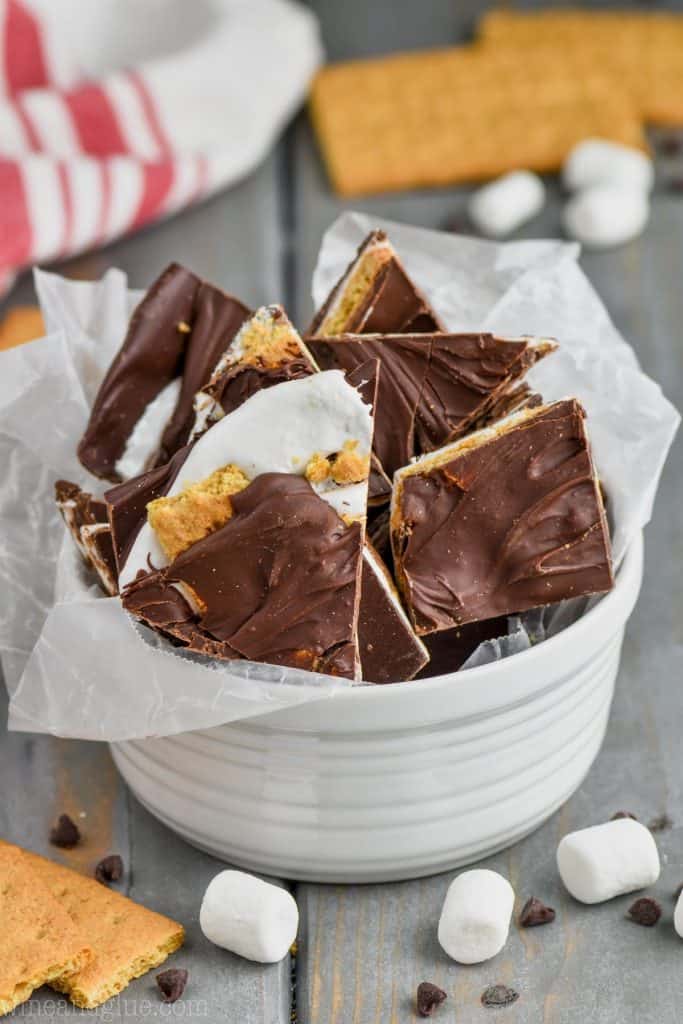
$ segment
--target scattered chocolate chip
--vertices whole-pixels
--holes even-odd
[[[627,811],[620,810],[613,814],[610,820],[627,819],[631,819],[637,821],[637,817],[632,813]]]
[[[631,906],[628,911],[628,915],[632,921],[642,926],[651,927],[655,925],[660,919],[662,911],[661,905],[655,899],[648,897],[643,897],[636,900]]]
[[[435,985],[428,982],[423,982],[419,984],[417,991],[417,1012],[422,1017],[428,1017],[432,1016],[435,1010],[447,999],[447,993]]]
[[[486,988],[481,997],[481,1003],[485,1006],[508,1006],[515,1002],[519,997],[519,993],[505,985],[501,984],[497,984]]]
[[[95,867],[94,877],[101,883],[106,884],[120,880],[123,874],[123,861],[119,854],[115,854],[104,857]]]
[[[676,156],[681,152],[682,144],[681,138],[675,135],[666,135],[657,139],[656,143],[656,147],[664,156]]]
[[[659,832],[668,830],[672,828],[673,822],[666,812],[662,814],[657,816],[648,823],[649,830],[653,832]]]
[[[554,909],[546,905],[536,897],[531,897],[526,902],[523,907],[519,917],[519,923],[521,927],[533,927],[548,924],[555,920],[556,914]]]
[[[164,971],[156,976],[157,984],[161,992],[163,1002],[168,1003],[173,1003],[179,999],[182,995],[186,986],[188,978],[188,971],[184,969],[172,968]]]
[[[70,817],[66,813],[59,816],[57,825],[50,830],[50,843],[58,847],[68,849],[75,847],[79,842],[81,838],[80,830]]]

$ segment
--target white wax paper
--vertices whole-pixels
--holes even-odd
[[[129,620],[116,598],[103,597],[79,559],[54,506],[53,484],[61,476],[101,493],[102,485],[83,470],[74,454],[98,385],[124,334],[130,312],[140,295],[127,289],[125,274],[112,270],[98,283],[71,282],[39,271],[35,278],[49,333],[46,338],[0,354],[0,458],[4,471],[0,500],[0,649],[10,700],[10,728],[102,740],[118,740],[165,735],[207,727],[330,696],[351,685],[345,680],[244,662],[213,663],[173,649],[159,637]],[[633,351],[620,336],[577,264],[578,247],[553,241],[492,244],[346,214],[326,233],[314,279],[314,302],[320,304],[369,229],[384,226],[419,285],[451,329],[490,329],[506,334],[536,333],[558,337],[563,348],[533,370],[529,380],[548,400],[576,394],[586,406],[597,464],[609,496],[616,560],[649,518],[659,475],[680,418],[657,385],[640,371]],[[528,615],[511,623],[511,634],[472,655],[475,664],[514,653],[573,620],[575,607],[560,608],[554,614]]]

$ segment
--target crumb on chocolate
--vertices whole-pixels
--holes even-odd
[[[437,1008],[446,1000],[447,996],[446,992],[432,983],[428,982],[423,982],[418,985],[416,999],[416,1005],[419,1016],[424,1017],[428,1017],[432,1016]]]
[[[195,543],[224,526],[232,514],[231,496],[247,487],[250,482],[241,469],[234,465],[228,465],[215,471],[203,481],[188,485],[177,495],[158,498],[147,505],[148,522],[154,531],[167,558],[172,561]]]
[[[81,841],[81,834],[79,828],[67,814],[61,814],[59,818],[56,826],[51,829],[49,838],[52,845],[61,848],[69,849],[74,847]]]
[[[111,882],[115,882],[120,880],[123,874],[123,862],[121,856],[117,854],[113,854],[105,857],[99,861],[95,868],[94,875],[95,879],[103,884],[107,885]]]
[[[179,321],[176,326],[179,333],[186,334],[191,333],[191,326],[184,321]]]

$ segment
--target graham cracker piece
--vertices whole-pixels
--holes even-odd
[[[230,519],[232,512],[230,497],[247,487],[249,480],[241,469],[234,465],[227,465],[216,470],[202,481],[188,485],[177,495],[158,498],[146,505],[148,520],[158,539],[165,554],[171,561],[198,541],[219,529]]]
[[[344,485],[363,482],[368,478],[370,467],[370,456],[363,456],[358,453],[358,441],[348,440],[344,443],[342,450],[327,457],[321,453],[314,453],[306,466],[305,475],[311,484],[322,483],[330,478],[335,484]]]
[[[683,15],[670,12],[582,11],[570,10],[532,12],[492,11],[480,21],[479,46],[493,56],[506,55],[518,59],[521,54],[559,66],[580,81],[594,73],[595,68],[612,77],[620,90],[629,96],[642,119],[654,125],[683,125]]]
[[[0,1015],[6,1014],[29,998],[34,990],[63,976],[83,970],[91,957],[89,943],[72,921],[66,910],[51,892],[50,888],[35,870],[31,860],[22,849],[0,840]]]
[[[14,347],[43,336],[45,332],[45,325],[39,308],[34,306],[17,306],[10,310],[0,324],[0,350]]]
[[[76,1006],[89,1009],[98,1006],[121,991],[135,978],[157,966],[182,945],[185,932],[181,925],[136,903],[96,881],[32,853],[23,852],[32,867],[32,874],[41,886],[46,888],[68,917],[80,941],[92,948],[92,959],[69,974],[64,973],[50,980],[51,987],[66,994]]]
[[[311,114],[332,183],[340,194],[351,195],[407,188],[437,186],[492,177],[520,167],[544,172],[557,170],[572,147],[586,137],[597,136],[641,148],[646,146],[639,113],[629,95],[624,96],[615,76],[596,65],[589,76],[578,79],[570,66],[538,57],[533,53],[501,52],[476,46],[410,53],[325,67],[314,80],[310,100]]]

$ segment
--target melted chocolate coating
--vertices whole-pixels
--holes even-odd
[[[559,402],[483,444],[463,451],[445,465],[404,477],[392,537],[399,579],[418,634],[424,634],[560,601],[566,598],[608,591],[613,583],[608,531],[589,452],[582,407],[575,399]]]
[[[422,638],[429,653],[429,662],[420,672],[416,678],[428,678],[458,671],[480,644],[489,639],[495,639],[508,634],[508,622],[507,615],[493,619],[485,620],[428,635]]]
[[[362,530],[359,524],[345,525],[333,509],[316,494],[304,478],[286,474],[270,473],[261,475],[232,499],[233,515],[224,527],[190,547],[166,569],[139,576],[123,593],[123,607],[147,624],[177,637],[188,649],[222,658],[242,658],[354,678],[357,655],[356,620],[361,568]],[[201,610],[195,613],[172,585],[179,583],[189,588]]]
[[[394,257],[385,263],[373,281],[367,293],[343,326],[343,332],[368,333],[391,333],[441,331],[443,326],[423,295],[410,279],[398,257]],[[319,330],[348,275],[366,248],[375,243],[386,241],[386,233],[378,230],[370,233],[360,246],[355,256],[319,311],[315,316],[306,337],[317,335]]]
[[[55,499],[63,519],[86,563],[96,571],[105,592],[110,595],[116,592],[116,584],[118,574],[110,531],[99,531],[91,536],[90,542],[95,550],[95,560],[86,550],[87,546],[81,536],[81,526],[108,525],[107,507],[105,503],[82,489],[76,484],[61,479],[55,482]],[[97,564],[96,559],[102,560],[102,570]]]
[[[390,476],[399,468],[407,464],[415,453],[414,426],[416,411],[429,365],[430,343],[429,337],[395,335],[378,337],[346,336],[322,340],[310,339],[308,343],[321,365],[326,368],[340,368],[348,372],[370,358],[379,360],[381,365],[376,409],[373,448],[385,472]]]
[[[310,376],[316,369],[303,356],[274,367],[265,367],[237,365],[229,368],[216,382],[215,386],[205,389],[220,405],[225,414],[231,413],[257,392],[285,382]]]
[[[388,588],[393,588],[393,580],[375,552],[364,558],[361,582],[361,598],[358,621],[358,643],[364,681],[379,684],[412,680],[428,660],[428,656],[405,620],[396,608],[387,593]],[[375,558],[386,581],[384,586],[368,562],[371,557]]]
[[[250,312],[236,299],[202,282],[193,274],[177,264],[171,264],[151,287],[132,315],[126,338],[108,370],[94,402],[89,421],[78,448],[78,456],[83,465],[98,477],[117,481],[116,465],[136,424],[148,406],[171,381],[182,374],[183,382],[176,408],[164,432],[157,464],[163,463],[187,440],[193,421],[192,405],[195,392],[207,382],[220,355]],[[189,333],[180,324],[190,327]]]
[[[526,340],[506,341],[487,333],[478,334],[432,335],[429,366],[416,415],[416,433],[418,451],[425,453],[463,435],[478,421],[484,419],[496,400],[508,392],[513,382],[519,379],[536,360],[535,351]]]

